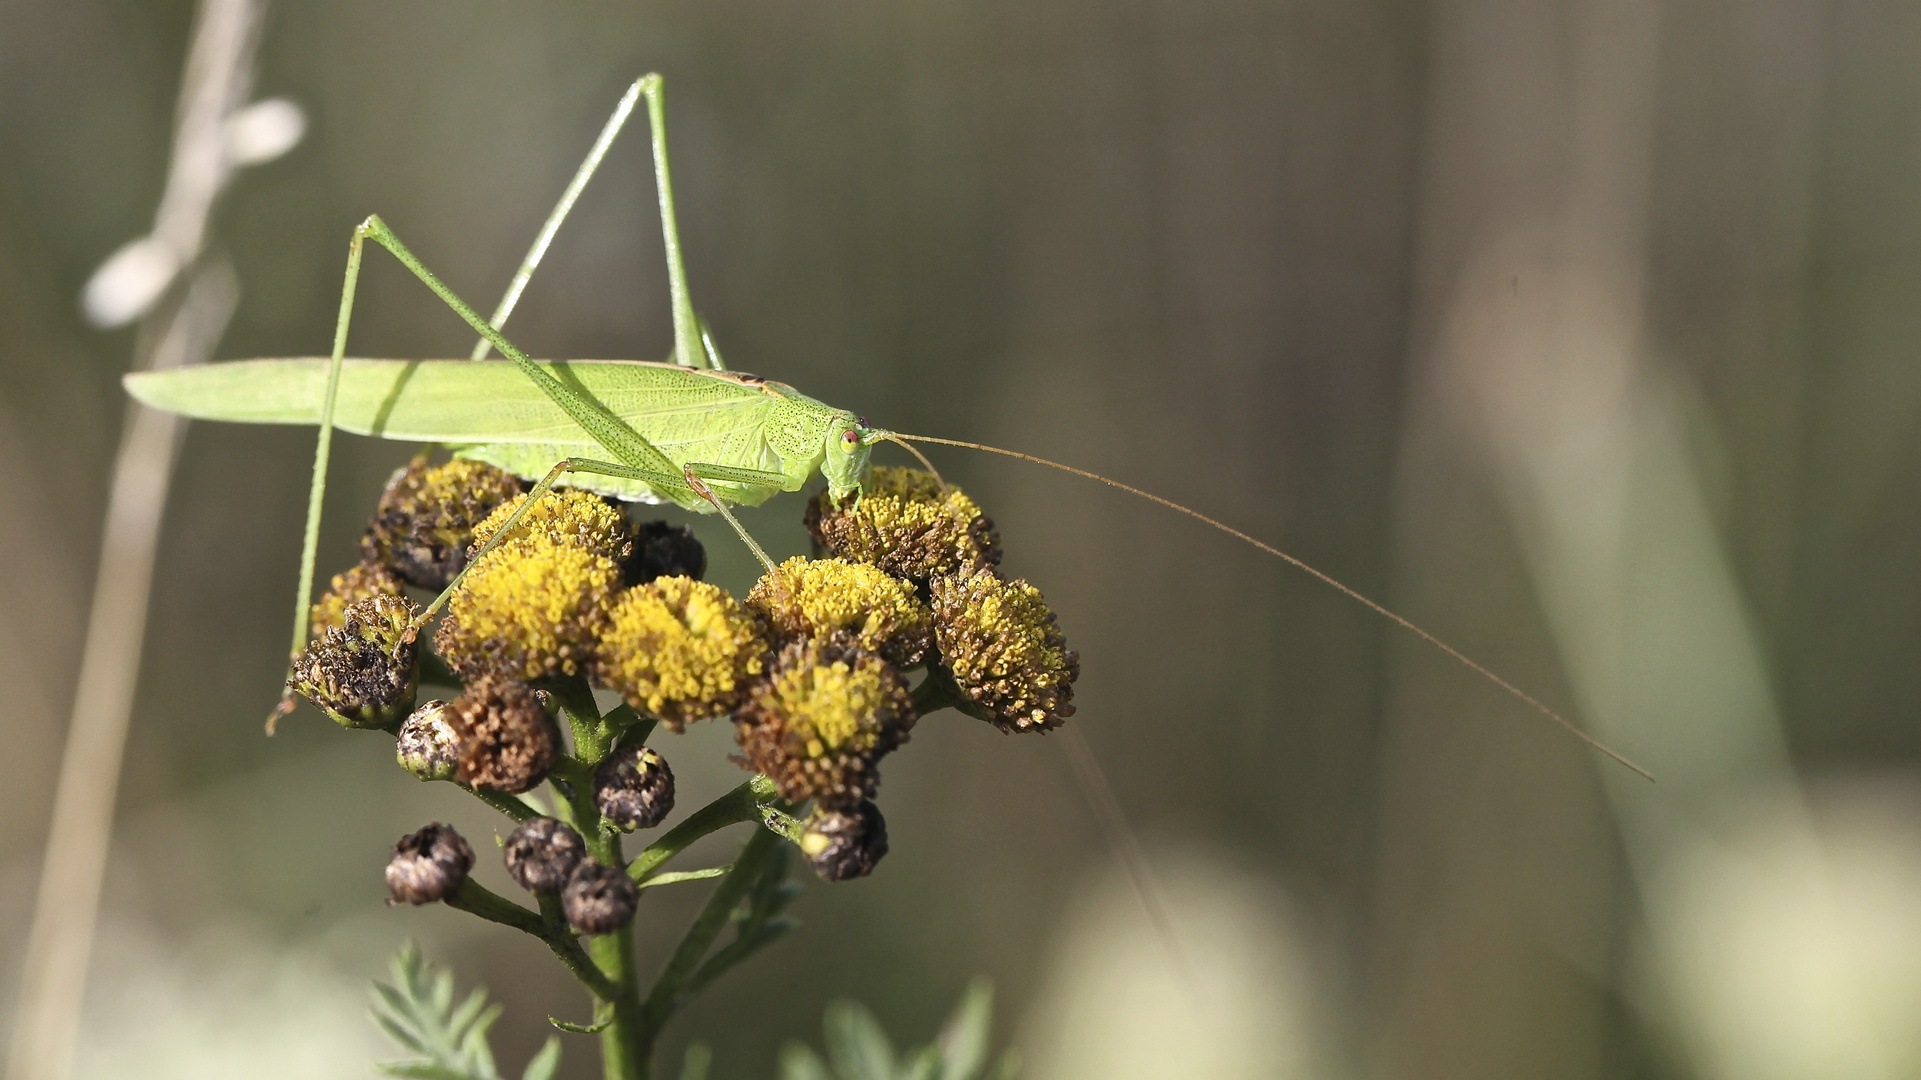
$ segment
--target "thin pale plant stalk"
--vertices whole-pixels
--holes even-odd
[[[159,531],[182,430],[181,419],[133,405],[116,457],[71,721],[55,791],[51,825],[28,943],[7,1069],[12,1080],[64,1080],[71,1072],[108,854],[123,753],[132,714]],[[212,354],[238,301],[236,279],[224,260],[203,260],[208,217],[233,169],[226,159],[226,120],[249,96],[260,11],[257,0],[203,0],[189,51],[167,184],[155,220],[153,239],[168,246],[188,273],[178,304],[163,304],[143,319],[136,367],[168,367],[203,362]]]

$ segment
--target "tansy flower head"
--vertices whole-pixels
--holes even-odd
[[[965,700],[963,710],[1008,731],[1044,730],[1059,726],[1073,712],[1072,685],[1079,673],[1078,655],[1065,647],[1064,639],[1039,590],[1024,581],[1005,581],[985,570],[964,577],[936,578],[930,583],[937,643],[946,673]]]
[[[944,490],[932,474],[916,469],[874,466],[860,495],[837,504],[824,492],[809,504],[805,521],[816,542],[832,555],[875,565],[888,572],[920,583],[938,575],[967,573],[1000,563],[1000,539],[993,523],[968,496],[952,485]]]
[[[450,705],[445,716],[458,741],[460,754],[454,777],[472,786],[516,795],[532,789],[544,779],[555,761],[559,740],[557,727],[532,688],[518,681],[483,677],[469,684],[463,694]]]
[[[361,546],[362,561],[384,564],[409,583],[430,590],[441,590],[466,563],[472,530],[499,505],[519,494],[523,486],[511,474],[483,463],[456,459],[434,467],[418,459],[394,475],[383,493]]]
[[[754,684],[738,715],[737,738],[744,754],[735,760],[773,779],[785,799],[796,803],[811,798],[826,806],[846,807],[872,795],[878,787],[877,759],[901,744],[917,718],[904,678],[882,659],[842,639],[803,639],[783,647],[766,678]]]
[[[611,558],[585,548],[555,543],[510,541],[475,563],[450,600],[435,639],[436,650],[454,672],[467,680],[486,673],[531,680],[549,675],[574,675],[590,663],[611,602],[620,590],[620,569]]]
[[[383,564],[363,562],[333,577],[328,591],[312,607],[310,613],[311,637],[318,638],[343,625],[346,608],[355,602],[379,596],[398,597],[403,595],[403,582],[399,575]]]
[[[856,644],[901,668],[911,668],[923,661],[932,639],[931,614],[910,585],[872,565],[835,558],[814,560],[795,557],[762,577],[746,598],[746,605],[766,616],[778,632],[789,637],[824,637],[843,632]]]
[[[417,644],[405,640],[405,633],[417,609],[403,597],[377,596],[345,607],[342,625],[307,645],[294,662],[288,685],[347,728],[391,728],[411,710],[417,687]]]
[[[683,577],[668,577],[629,590],[617,600],[601,641],[597,675],[603,684],[620,692],[631,707],[657,717],[675,731],[681,730],[687,722],[727,714],[739,705],[748,682],[764,670],[770,646],[759,620],[720,588]]]
[[[575,489],[554,489],[546,493],[523,515],[503,544],[534,546],[544,543],[575,547],[599,554],[618,562],[629,557],[634,549],[632,528],[623,513],[598,495]],[[473,529],[469,556],[477,552],[528,498],[522,494],[501,505]]]

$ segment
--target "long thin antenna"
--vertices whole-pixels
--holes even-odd
[[[1538,711],[1587,744],[1652,783],[1654,775],[1525,692],[1409,620],[1300,559],[1202,513],[1165,498],[1099,474],[1032,455],[969,441],[887,432],[887,438],[966,448],[1000,455],[1042,465],[1105,484],[1184,514],[1280,559],[1309,574],[1417,636]]]
[[[898,437],[890,435],[884,437],[885,441],[891,442],[905,450],[918,460],[936,480],[944,494],[948,491],[948,486],[939,471],[925,455],[909,443]]]

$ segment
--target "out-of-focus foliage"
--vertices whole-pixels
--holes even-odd
[[[417,1059],[378,1065],[386,1075],[424,1080],[501,1080],[487,1033],[500,1014],[501,1006],[488,1004],[485,990],[477,987],[456,1005],[453,973],[437,970],[422,957],[417,947],[409,942],[391,962],[392,984],[375,983],[375,1017],[382,1029]],[[551,1036],[525,1067],[520,1080],[551,1080],[560,1063],[561,1047],[559,1036]]]
[[[860,1003],[845,1000],[830,1003],[825,1014],[824,1031],[828,1051],[826,1059],[802,1042],[789,1043],[781,1052],[780,1080],[982,1080],[1012,1080],[1019,1072],[1019,1055],[1009,1049],[989,1068],[993,996],[991,984],[979,978],[969,986],[935,1040],[925,1045],[898,1051],[873,1013]]]

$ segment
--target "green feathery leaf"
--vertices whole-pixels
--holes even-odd
[[[489,1030],[500,1014],[500,1006],[488,1004],[484,989],[476,988],[456,1006],[453,978],[450,972],[434,970],[410,941],[391,962],[393,984],[374,984],[373,1014],[378,1025],[403,1048],[418,1056],[414,1059],[377,1065],[382,1074],[419,1080],[501,1080],[488,1038]],[[527,1066],[522,1080],[551,1080],[559,1064],[560,1048],[558,1038],[551,1038]]]

